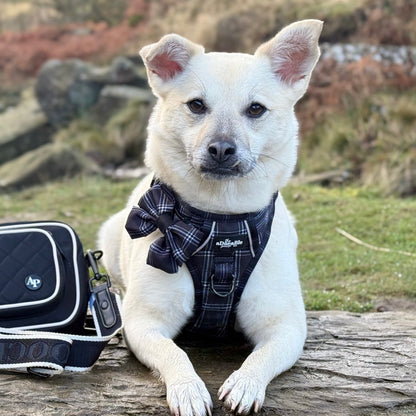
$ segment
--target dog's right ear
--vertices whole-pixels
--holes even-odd
[[[171,34],[163,37],[159,42],[143,47],[139,53],[143,60],[146,67],[150,86],[159,95],[163,95],[163,92],[170,82],[183,72],[190,60],[193,56],[204,52],[204,48],[176,34]]]
[[[258,57],[266,57],[270,62],[271,68],[276,78],[283,84],[289,87],[296,101],[303,95],[307,88],[312,71],[316,64],[320,55],[318,43],[319,36],[322,30],[323,21],[309,19],[293,23],[283,29],[273,38],[259,47],[255,54]]]

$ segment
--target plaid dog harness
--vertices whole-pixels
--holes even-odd
[[[276,192],[268,206],[257,212],[229,215],[206,212],[195,208],[183,201],[167,186],[156,180],[139,201],[138,206],[134,206],[127,219],[126,228],[132,238],[143,237],[158,229],[164,234],[150,245],[147,263],[168,273],[175,273],[185,263],[193,279],[195,294],[194,314],[185,329],[191,332],[220,337],[225,336],[233,331],[236,315],[236,308],[247,282],[269,239],[275,208]]]

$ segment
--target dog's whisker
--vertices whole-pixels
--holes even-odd
[[[259,153],[255,155],[258,158],[262,157],[270,159],[277,162],[278,163],[285,167],[291,167],[286,163],[285,163],[279,159],[270,155],[269,155],[265,153]]]

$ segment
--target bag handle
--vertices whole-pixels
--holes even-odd
[[[43,377],[47,377],[61,373],[65,370],[77,372],[81,372],[90,370],[99,357],[106,344],[122,329],[121,310],[121,304],[119,296],[110,291],[111,284],[109,276],[99,273],[97,261],[102,256],[102,252],[87,250],[86,259],[94,274],[90,281],[91,296],[89,302],[89,306],[92,316],[94,335],[80,334],[67,334],[43,331],[31,331],[0,327],[0,369],[24,371]]]

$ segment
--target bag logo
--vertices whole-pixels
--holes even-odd
[[[26,277],[25,282],[25,286],[30,290],[34,291],[39,290],[42,286],[42,280],[39,276],[35,275],[30,275]]]

